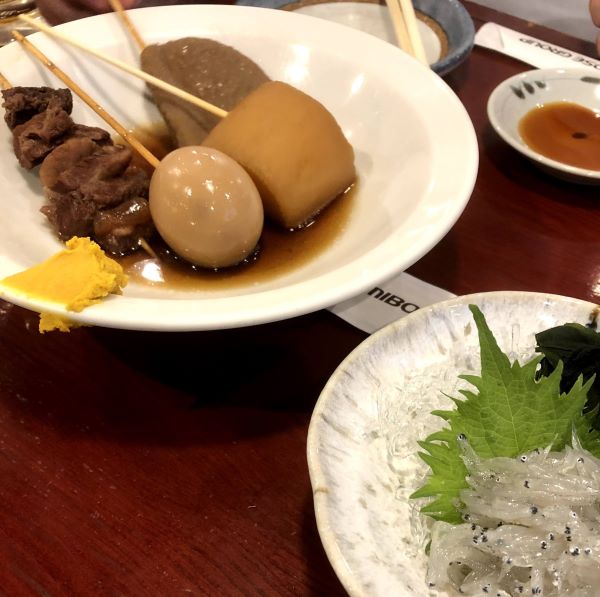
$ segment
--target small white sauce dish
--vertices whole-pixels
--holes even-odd
[[[553,102],[573,102],[600,114],[600,78],[589,69],[538,69],[525,72],[507,79],[497,86],[488,99],[487,109],[488,117],[493,127],[500,137],[515,149],[527,157],[544,170],[558,177],[571,182],[596,185],[600,184],[600,170],[592,170],[576,167],[544,156],[527,145],[519,133],[519,123],[528,112],[537,107]]]

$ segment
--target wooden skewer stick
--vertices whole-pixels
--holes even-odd
[[[12,31],[13,37],[23,45],[25,49],[38,59],[42,63],[91,108],[106,122],[135,150],[155,168],[159,165],[160,160],[155,156],[143,145],[122,125],[101,106],[96,102],[83,90],[65,73],[51,61],[34,45],[25,38],[22,34],[17,31]]]
[[[157,254],[152,248],[147,241],[143,238],[139,238],[138,243],[141,248],[153,258],[157,260],[159,259]]]
[[[426,56],[423,44],[418,28],[417,20],[412,2],[412,0],[399,0],[401,10],[403,14],[406,26],[413,50],[413,55],[421,62],[425,65],[429,66]]]
[[[1,73],[0,74],[0,87],[3,89],[9,89],[13,86],[12,85],[5,76]]]
[[[84,51],[104,61],[165,91],[208,111],[217,116],[223,118],[227,116],[228,112],[185,91],[126,63],[111,57],[83,44],[67,35],[25,15],[20,15],[18,18],[31,26]]]
[[[386,2],[392,22],[398,45],[403,50],[410,55],[415,56],[412,45],[404,19],[398,0],[386,0]]]
[[[129,17],[121,4],[120,0],[108,0],[110,5],[114,12],[118,14],[126,28],[132,37],[138,45],[141,51],[144,50],[146,45],[141,35]]]

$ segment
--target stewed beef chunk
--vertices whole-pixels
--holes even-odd
[[[12,130],[17,126],[25,123],[38,114],[46,110],[51,100],[58,103],[67,114],[70,114],[72,110],[72,96],[69,89],[54,89],[46,87],[13,87],[9,89],[1,91],[3,98],[3,106],[5,110],[4,118],[9,128]]]
[[[42,209],[62,239],[75,235],[94,236],[104,249],[114,254],[124,254],[137,249],[139,237],[148,235],[152,230],[152,223],[146,201],[139,197],[147,197],[149,182],[147,173],[131,164],[132,154],[128,148],[118,145],[99,146],[88,137],[72,137],[51,152],[40,168],[40,176],[50,204]]]
[[[60,239],[64,241],[68,240],[74,236],[92,237],[94,219],[97,213],[97,206],[91,201],[73,197],[69,195],[64,195],[56,194],[50,203],[42,207],[40,211],[46,216],[56,231]]]
[[[48,88],[17,87],[3,92],[6,122],[13,133],[13,144],[16,156],[23,167],[29,169],[40,163],[40,176],[48,203],[41,208],[61,240],[68,240],[74,236],[93,237],[106,251],[115,255],[123,255],[138,249],[140,239],[149,237],[155,232],[147,200],[149,184],[148,173],[133,164],[131,150],[121,145],[114,145],[109,133],[102,129],[73,123],[70,114],[72,107],[72,97],[69,90],[55,90]]]
[[[97,147],[92,154],[68,166],[59,177],[56,190],[60,192],[67,192],[77,190],[88,183],[114,178],[122,175],[129,166],[131,161],[131,151],[126,147],[119,145],[105,147]]]
[[[44,187],[54,190],[60,174],[76,164],[82,159],[98,151],[100,146],[112,145],[112,140],[108,132],[99,128],[75,124],[62,141],[44,160],[40,168],[40,178]]]
[[[61,174],[83,159],[97,151],[98,147],[94,141],[87,137],[72,137],[67,140],[54,149],[44,160],[39,171],[41,183],[46,189],[54,191],[60,190],[60,186],[59,181]]]
[[[113,208],[98,212],[94,220],[93,230],[95,239],[105,251],[118,256],[133,252],[139,248],[139,242],[142,238],[147,239],[154,233],[154,225],[150,213],[148,201],[140,197],[134,197]]]
[[[94,153],[78,161],[60,173],[55,183],[50,191],[61,193],[68,193],[75,197],[92,201],[101,209],[113,207],[133,197],[140,196],[147,196],[149,184],[148,176],[143,170],[131,165],[131,151],[123,146],[116,145],[100,147]],[[51,199],[53,194],[49,191],[48,195]]]
[[[73,127],[73,121],[67,112],[63,109],[63,105],[57,97],[50,97],[46,110],[34,116],[26,122],[15,127],[13,131],[13,145],[15,154],[22,167],[30,169],[42,161],[61,141],[64,136]]]
[[[79,190],[84,198],[91,200],[98,205],[99,209],[106,209],[117,205],[133,197],[144,196],[148,196],[149,184],[149,179],[146,172],[134,166],[130,166],[122,175],[112,178],[103,180],[89,181],[82,185]]]
[[[114,144],[108,131],[105,130],[98,127],[94,127],[78,124],[74,124],[68,134],[68,138],[88,138],[98,145],[102,146]]]

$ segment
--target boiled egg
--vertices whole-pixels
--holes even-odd
[[[254,252],[262,232],[264,218],[262,201],[257,188],[248,174],[237,162],[219,150],[201,146],[189,146],[177,149],[163,158],[154,172],[150,182],[149,199],[150,211],[158,232],[175,253],[193,264],[208,268],[222,268],[236,265]]]

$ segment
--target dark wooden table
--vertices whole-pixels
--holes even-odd
[[[365,336],[326,311],[255,328],[206,333],[158,334],[83,328],[68,334],[37,335],[37,315],[0,301],[0,593],[4,595],[340,595],[344,593],[325,556],[316,529],[305,454],[307,428],[314,403],[331,372]],[[409,272],[457,294],[502,289],[517,289],[564,294],[597,302],[600,291],[600,199],[597,189],[570,185],[544,175],[495,137],[484,111],[489,93],[503,79],[529,67],[510,59],[476,47],[469,60],[446,78],[466,106],[477,130],[481,162],[476,189],[462,217],[444,239]],[[490,19],[592,56],[593,46],[472,4],[467,4],[477,26]]]

